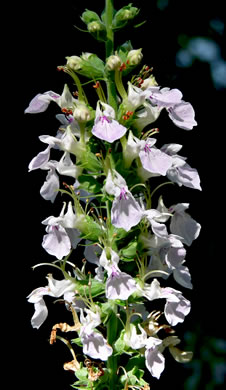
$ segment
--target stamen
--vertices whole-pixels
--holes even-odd
[[[119,69],[122,73],[123,70],[126,70],[126,64],[123,62]]]
[[[93,84],[93,88],[97,89],[98,88],[100,87],[100,84],[98,80],[94,86]]]

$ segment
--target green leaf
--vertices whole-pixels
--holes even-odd
[[[78,177],[78,180],[80,184],[79,187],[79,189],[82,189],[92,194],[99,193],[102,187],[102,184],[100,183],[92,176],[91,176],[82,175]]]
[[[140,356],[135,356],[130,358],[125,368],[128,371],[132,370],[135,366],[138,368],[144,368],[145,366],[145,358],[143,356],[139,355]]]
[[[116,351],[120,354],[121,354],[125,351],[126,345],[125,341],[124,340],[125,330],[122,330],[122,331],[119,338],[118,338],[114,344],[114,347]]]
[[[135,256],[136,256],[137,247],[138,243],[137,240],[133,240],[135,241],[130,242],[125,248],[121,249],[121,253],[124,258],[128,258],[130,260],[128,261],[133,261]]]

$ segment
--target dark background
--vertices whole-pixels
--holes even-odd
[[[140,0],[132,3],[142,10],[137,18],[137,23],[146,20],[146,24],[139,28],[129,27],[116,34],[116,46],[130,39],[134,48],[143,48],[144,63],[155,68],[153,72],[160,86],[180,89],[186,101],[191,102],[195,110],[198,126],[189,132],[175,127],[164,113],[158,121],[160,132],[158,144],[173,142],[184,144],[181,155],[188,157],[188,163],[199,171],[203,192],[186,188],[164,189],[162,193],[167,206],[181,201],[190,203],[189,213],[202,225],[201,235],[187,251],[187,265],[191,271],[194,287],[192,292],[183,289],[183,294],[192,301],[192,311],[183,324],[177,327],[183,347],[194,350],[194,361],[189,365],[179,365],[170,356],[166,355],[166,368],[159,382],[151,378],[150,389],[162,389],[169,384],[173,389],[206,390],[219,389],[223,386],[225,370],[223,363],[225,359],[225,248],[224,239],[225,160],[224,134],[225,130],[225,61],[224,14],[222,1],[209,2],[198,0],[156,0],[150,1]],[[56,67],[65,63],[65,56],[79,55],[83,52],[94,52],[104,59],[104,45],[94,40],[89,34],[78,31],[73,25],[85,29],[80,17],[85,8],[100,12],[104,7],[104,1],[76,1],[58,2],[41,0],[34,3],[25,1],[14,9],[14,35],[7,60],[12,69],[11,73],[14,114],[7,139],[13,147],[14,156],[11,160],[14,180],[11,186],[13,216],[9,228],[13,235],[13,243],[9,250],[11,257],[7,268],[15,278],[8,308],[12,318],[13,345],[8,351],[11,363],[12,381],[24,389],[34,390],[39,389],[68,390],[75,377],[62,369],[64,362],[71,359],[70,353],[64,345],[49,346],[48,339],[53,323],[67,320],[64,309],[53,305],[47,298],[49,317],[39,331],[31,329],[30,320],[33,313],[33,305],[26,302],[26,296],[35,288],[46,284],[45,275],[52,270],[47,267],[31,271],[32,264],[51,260],[41,247],[45,227],[40,222],[50,215],[58,215],[61,208],[60,202],[53,205],[40,197],[39,191],[46,175],[44,171],[28,173],[27,167],[31,159],[44,148],[37,136],[44,134],[55,134],[58,124],[53,116],[60,111],[52,104],[46,113],[24,116],[23,112],[32,98],[38,93],[52,90],[61,94],[64,83],[71,83],[67,75],[57,72]],[[115,0],[115,9],[128,5],[126,1]],[[201,42],[197,48],[196,36],[203,38]],[[196,41],[196,49],[191,45]]]

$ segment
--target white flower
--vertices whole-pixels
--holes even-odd
[[[146,347],[147,338],[147,334],[140,324],[138,324],[138,327],[140,331],[140,333],[137,333],[137,329],[135,325],[134,324],[130,324],[129,328],[130,329],[125,332],[124,339],[127,345],[133,349],[139,349],[144,347],[145,345]]]
[[[96,136],[98,138],[106,141],[110,143],[114,142],[116,140],[120,139],[126,133],[127,129],[126,127],[122,126],[119,122],[115,120],[115,112],[113,108],[109,105],[100,101],[98,101],[96,109],[96,116],[94,125],[92,130],[92,134]],[[102,112],[101,106],[103,107],[103,111]]]
[[[113,170],[113,176],[111,171],[109,170],[106,181],[105,185],[105,189],[108,194],[115,196],[112,206],[111,213],[111,219],[112,223],[115,227],[122,228],[128,232],[131,228],[139,223],[143,215],[143,212],[139,204],[135,199],[132,194],[128,189],[126,182],[124,179],[117,171]]]
[[[69,292],[73,292],[75,289],[75,285],[72,281],[68,279],[58,280],[54,279],[50,273],[47,277],[48,282],[48,286],[38,288],[32,291],[28,297],[28,302],[33,303],[35,308],[35,312],[31,320],[32,327],[38,329],[43,323],[46,319],[48,314],[48,310],[44,301],[43,296],[47,295],[53,297],[58,298],[63,295]],[[69,297],[67,294],[67,301]]]
[[[59,259],[61,259],[65,256],[68,255],[72,247],[75,248],[80,240],[81,240],[79,236],[80,234],[76,228],[78,224],[76,215],[74,212],[71,201],[70,203],[69,201],[67,213],[63,213],[67,204],[65,202],[64,204],[59,217],[50,216],[41,222],[45,225],[47,225],[46,230],[47,234],[43,238],[42,246],[48,253],[55,256]]]
[[[176,324],[184,321],[185,316],[189,314],[191,306],[189,301],[182,296],[181,292],[170,287],[162,288],[159,283],[157,279],[154,279],[150,285],[145,283],[145,285],[141,288],[139,285],[138,289],[148,300],[153,301],[151,300],[166,298],[166,303],[164,309],[164,313],[166,318],[170,325],[175,326]]]
[[[146,366],[150,372],[152,376],[158,379],[159,379],[165,367],[165,359],[163,355],[159,350],[159,348],[162,344],[162,340],[159,339],[154,337],[149,337],[147,341],[146,341],[145,362]]]

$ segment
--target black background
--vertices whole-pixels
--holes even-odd
[[[3,194],[10,195],[12,212],[6,237],[10,236],[10,242],[7,246],[9,255],[4,264],[6,275],[10,275],[10,300],[6,302],[11,324],[12,345],[7,350],[10,369],[9,382],[24,389],[34,390],[38,389],[67,390],[74,379],[72,374],[65,372],[62,367],[64,362],[72,358],[64,345],[49,346],[48,342],[51,326],[56,322],[70,321],[61,306],[56,307],[47,299],[50,316],[39,331],[31,329],[30,320],[33,313],[33,305],[26,302],[26,296],[35,288],[46,284],[45,275],[52,270],[47,267],[30,270],[33,264],[51,260],[41,247],[44,226],[40,222],[50,215],[59,215],[61,202],[53,205],[40,197],[39,190],[45,178],[45,171],[28,173],[28,163],[43,147],[37,136],[44,134],[56,135],[57,123],[53,116],[59,111],[51,105],[46,113],[34,115],[23,115],[24,110],[30,101],[37,93],[52,90],[61,94],[64,84],[71,82],[65,74],[57,72],[56,67],[65,63],[65,56],[79,55],[83,52],[94,52],[104,59],[104,45],[94,40],[89,34],[78,31],[74,26],[85,27],[79,17],[86,7],[99,13],[104,8],[104,1],[41,1],[33,3],[26,1],[14,8],[13,32],[6,61],[10,67],[10,103],[6,104],[13,108],[13,120],[5,120],[7,145],[10,145],[10,156],[4,164],[11,168]],[[177,51],[181,48],[179,36],[185,35],[189,37],[198,36],[210,37],[220,46],[222,58],[225,58],[224,38],[210,28],[210,20],[216,18],[223,20],[223,2],[188,1],[170,0],[167,6],[160,10],[154,1],[133,1],[141,10],[137,21],[147,20],[146,24],[137,29],[129,27],[116,35],[116,45],[130,39],[134,48],[143,48],[144,63],[153,67],[157,81],[162,87],[179,88],[182,92],[185,100],[191,102],[195,110],[198,126],[189,132],[176,128],[164,113],[158,121],[160,131],[158,147],[164,143],[175,142],[184,145],[181,154],[188,157],[188,163],[199,171],[203,192],[186,188],[163,189],[163,198],[168,206],[178,202],[190,202],[189,212],[202,226],[200,237],[187,252],[187,265],[191,271],[194,287],[192,292],[183,289],[183,294],[192,301],[192,311],[183,324],[178,326],[179,335],[183,338],[185,332],[200,332],[202,340],[214,337],[224,339],[225,262],[224,227],[225,173],[224,151],[225,113],[225,89],[216,89],[212,81],[208,64],[197,60],[188,68],[177,67],[175,61]],[[163,389],[166,384],[171,383],[170,388],[177,390],[184,389],[183,384],[190,371],[167,356],[166,369],[159,381],[151,379],[151,389]],[[202,375],[199,389],[207,389],[209,372]],[[116,10],[128,3],[115,0]],[[195,352],[196,358],[200,360],[198,343]],[[96,97],[91,90],[91,99]]]

